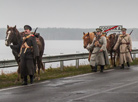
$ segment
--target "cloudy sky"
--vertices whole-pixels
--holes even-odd
[[[48,27],[52,27],[77,28],[96,28],[100,26],[101,25],[122,25],[125,27],[130,28],[134,28],[132,27],[138,28],[138,0],[0,0],[0,28],[4,28],[8,25],[12,26],[17,25],[18,28],[20,28],[27,24],[28,24],[35,28],[36,27],[40,27],[44,28]]]

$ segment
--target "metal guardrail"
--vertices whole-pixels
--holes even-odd
[[[45,63],[56,62],[60,62],[60,67],[62,71],[64,66],[64,61],[75,60],[76,60],[76,68],[80,67],[79,66],[79,59],[87,59],[89,55],[89,53],[79,53],[77,54],[70,54],[62,55],[48,56],[44,56],[42,61],[44,64],[45,66]],[[17,66],[17,62],[14,60],[3,60],[1,61],[0,62],[0,68],[4,68]],[[132,49],[133,59],[137,58],[136,57],[136,54],[138,54],[138,49],[134,49],[133,51]]]

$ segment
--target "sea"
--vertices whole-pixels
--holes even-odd
[[[45,40],[45,45],[44,56],[49,56],[58,55],[69,54],[82,53],[86,53],[88,52],[85,48],[84,50],[83,44],[83,40]],[[12,51],[10,47],[5,46],[5,42],[4,40],[0,40],[0,60],[5,60],[14,59],[14,57],[12,53]],[[9,68],[1,68],[0,70],[0,74],[3,73],[10,73],[15,72],[17,71],[17,67],[11,67]],[[47,68],[56,68],[60,66],[60,63],[58,62],[55,62],[51,63],[46,63],[45,66]],[[67,66],[74,66],[76,62],[74,61],[76,60],[71,60],[73,61],[64,61],[64,65]],[[79,61],[80,65],[84,65],[89,64],[89,63],[87,59],[83,59]],[[132,42],[133,48],[133,49],[137,49],[138,47],[138,41],[134,41]]]

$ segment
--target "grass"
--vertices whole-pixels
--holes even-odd
[[[34,81],[37,82],[38,82],[51,79],[53,79],[65,77],[78,75],[80,74],[91,73],[91,69],[89,65],[82,65],[77,69],[76,67],[72,66],[68,66],[64,67],[64,70],[62,71],[61,72],[60,68],[52,68],[46,69],[44,73],[41,72],[40,79],[39,81],[37,80]],[[21,85],[21,82],[16,82],[17,77],[17,73],[13,73],[9,74],[4,74],[0,75],[0,89],[3,88],[14,86],[18,86]],[[138,58],[134,60],[131,64],[132,65],[138,65]],[[111,69],[110,66],[106,66],[105,69],[108,70],[106,69]]]

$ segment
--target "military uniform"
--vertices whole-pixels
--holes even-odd
[[[118,39],[116,45],[115,44],[114,49],[115,51],[118,47],[119,48],[120,54],[120,64],[122,64],[122,68],[124,68],[124,63],[127,63],[128,67],[130,66],[129,63],[130,62],[132,62],[132,59],[130,51],[132,48],[132,43],[131,38],[129,34],[124,34],[126,35],[121,34]],[[126,31],[125,27],[124,29],[123,27],[122,31]]]
[[[88,45],[87,48],[89,50],[93,49],[92,54],[90,60],[90,61],[91,68],[92,66],[95,72],[97,71],[97,66],[100,65],[101,67],[101,72],[102,72],[104,68],[104,64],[105,65],[109,64],[108,55],[108,53],[106,47],[107,44],[105,36],[104,37],[101,33],[101,35],[97,35],[97,37],[95,37],[91,45]],[[96,31],[101,31],[101,29],[97,29]],[[100,50],[101,49],[104,51],[100,52]],[[99,38],[97,41],[98,36]]]
[[[26,86],[27,82],[27,76],[29,75],[30,77],[30,81],[32,84],[33,80],[33,76],[35,72],[35,66],[34,59],[38,56],[39,56],[38,46],[37,45],[36,40],[33,34],[25,34],[25,37],[23,37],[23,41],[20,51],[19,55],[20,57],[20,69],[21,77],[25,78],[24,79],[24,83]],[[28,27],[27,29],[29,29]]]

